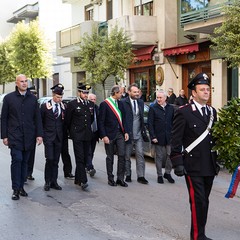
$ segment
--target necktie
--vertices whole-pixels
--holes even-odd
[[[206,113],[205,107],[200,108],[202,109],[203,117],[204,120],[207,124],[208,120]]]
[[[56,102],[55,106],[54,115],[57,120],[59,113],[58,104]]]
[[[134,111],[136,114],[136,100],[133,101],[134,105]]]

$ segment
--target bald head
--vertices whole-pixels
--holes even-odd
[[[16,79],[16,85],[20,93],[25,93],[28,87],[28,81],[26,76],[22,74],[21,74],[17,76]]]

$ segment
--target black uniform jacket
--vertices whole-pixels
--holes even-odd
[[[113,112],[105,101],[104,101],[100,103],[99,109],[98,124],[99,134],[101,139],[106,136],[111,140],[113,140],[116,136],[119,130],[122,131],[121,127],[119,125],[117,118]],[[124,130],[123,134],[126,132],[128,132],[126,124],[125,113],[123,108],[123,104],[122,102],[118,100],[118,107],[122,114],[122,122]]]
[[[41,119],[39,106],[36,98],[28,89],[24,97],[21,95],[17,89],[14,92],[7,94],[4,98],[1,117],[1,138],[8,138],[9,148],[14,147],[20,150],[32,150],[36,143],[36,137],[43,137],[43,132]]]
[[[123,104],[123,108],[126,116],[125,117],[126,121],[126,125],[128,129],[129,136],[129,140],[133,140],[133,114],[132,105],[129,96],[127,97],[122,99],[121,101]],[[142,99],[138,99],[136,100],[137,102],[139,111],[140,119],[140,125],[141,133],[144,134],[146,130],[145,131],[144,118],[144,103]]]
[[[52,102],[50,99],[46,104],[42,104],[41,107],[41,114],[43,126],[44,133],[43,138],[44,143],[53,142],[57,137],[59,141],[62,141],[63,139],[63,127],[65,112],[65,108],[63,103],[60,103],[61,113],[60,113],[58,118],[56,119],[54,115],[53,110]]]
[[[87,101],[87,105],[84,105],[80,98],[78,98],[68,103],[66,111],[66,121],[70,136],[73,140],[80,141],[91,141],[92,137],[92,132],[91,125],[94,120],[94,103],[90,101]]]
[[[182,154],[184,148],[186,148],[206,130],[208,124],[204,120],[201,114],[198,110],[194,103],[188,104],[181,107],[176,111],[173,124],[171,145],[172,145],[171,159],[174,167],[180,165],[184,165],[185,168],[188,175],[197,176],[212,176],[216,174],[216,152],[211,152],[214,145],[214,141],[210,132],[205,139],[202,140],[190,153],[186,154]],[[216,110],[213,108],[214,121],[216,121]],[[210,117],[210,109],[208,106],[208,122]]]

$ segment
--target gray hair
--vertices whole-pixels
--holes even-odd
[[[111,96],[114,96],[115,94],[120,92],[121,90],[121,86],[117,85],[114,85],[111,90],[111,94],[110,92]]]

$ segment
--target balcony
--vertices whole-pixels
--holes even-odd
[[[184,27],[184,31],[189,31],[199,33],[212,34],[215,28],[220,26],[224,20],[224,11],[223,7],[226,5],[230,5],[232,3],[228,2],[227,3],[214,5],[209,7],[194,11],[183,14],[181,14],[180,22],[182,27]]]
[[[78,45],[81,41],[81,39],[85,33],[90,34],[92,33],[92,28],[97,27],[99,23],[94,21],[87,21],[82,23],[63,30],[57,32],[56,41],[57,48],[56,48],[58,57],[59,56],[68,57],[72,57],[77,56],[77,52],[79,49]]]
[[[108,21],[108,25],[109,29],[110,29],[117,25],[120,28],[124,29],[125,32],[130,38],[133,43],[133,47],[137,48],[146,46],[151,45],[155,45],[158,40],[157,33],[157,18],[154,16],[124,16],[116,19],[112,19]]]

